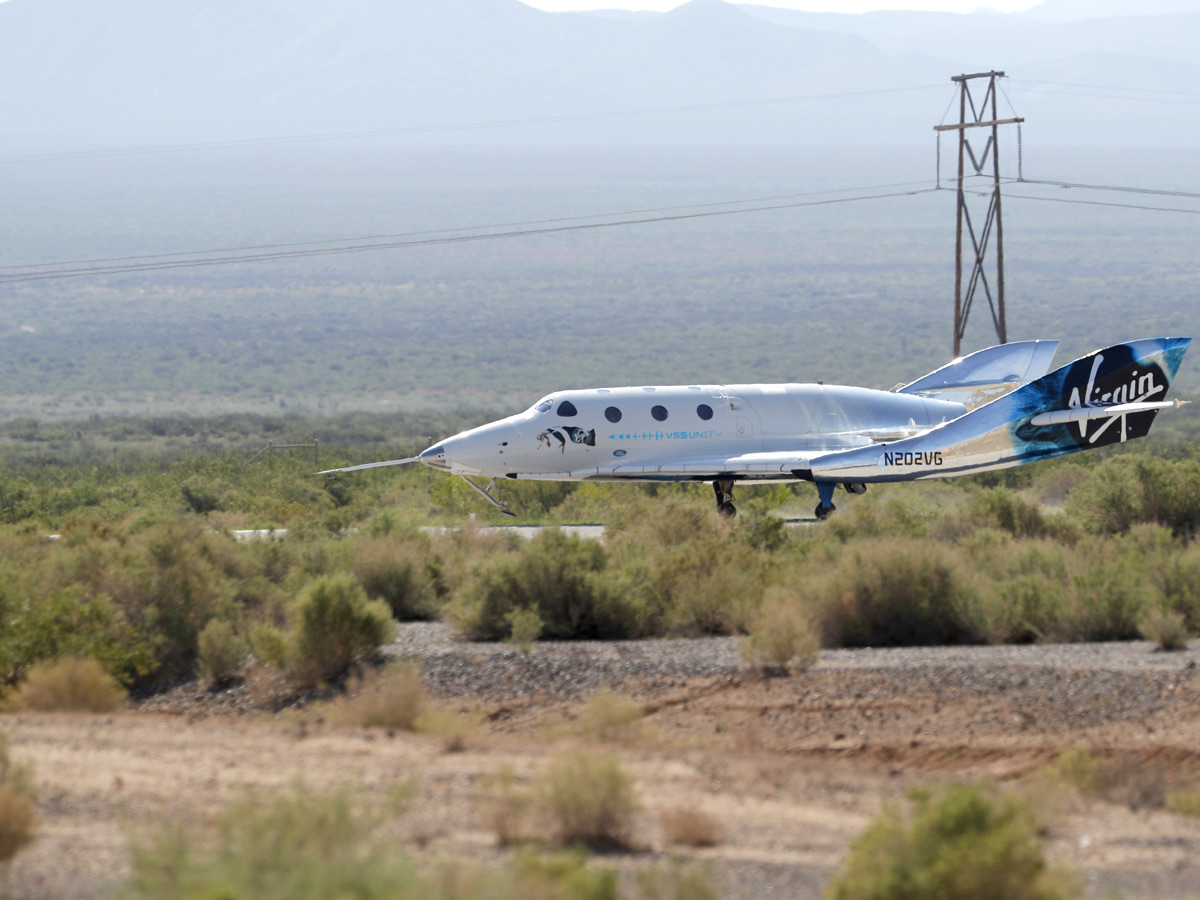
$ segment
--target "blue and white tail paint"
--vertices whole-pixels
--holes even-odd
[[[1098,350],[915,437],[861,449],[830,453],[811,459],[812,479],[836,482],[878,482],[949,476],[1013,466],[1146,436],[1159,410],[1180,404],[1165,399],[1191,338],[1157,338],[1124,343]]]

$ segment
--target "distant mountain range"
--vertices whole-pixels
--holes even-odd
[[[430,144],[912,145],[928,142],[952,95],[951,75],[997,68],[1008,72],[1003,112],[1026,116],[1026,137],[1042,145],[1200,145],[1200,0],[1048,0],[1024,14],[884,12],[856,15],[805,13],[766,6],[695,0],[670,12],[653,14],[545,13],[514,0],[208,0],[186,3],[157,0],[8,0],[0,4],[0,121],[6,147],[218,141],[351,132],[400,132],[403,142]]]

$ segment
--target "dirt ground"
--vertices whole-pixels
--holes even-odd
[[[641,735],[614,745],[581,739],[571,723],[584,701],[529,695],[481,702],[473,695],[443,699],[451,707],[477,706],[484,721],[455,753],[437,736],[333,725],[311,711],[209,715],[206,707],[166,712],[132,709],[110,715],[10,714],[0,717],[16,758],[36,766],[40,835],[0,876],[0,893],[19,900],[111,897],[127,874],[129,830],[213,813],[232,792],[247,786],[350,784],[378,795],[412,777],[416,794],[400,825],[412,855],[461,854],[482,862],[502,858],[480,800],[486,775],[510,766],[520,783],[532,782],[555,754],[569,747],[617,754],[638,785],[643,808],[635,827],[635,852],[606,855],[601,864],[630,869],[673,854],[709,862],[729,898],[817,898],[850,844],[886,803],[898,801],[907,789],[950,779],[990,779],[1031,795],[1045,821],[1047,856],[1080,872],[1090,897],[1165,898],[1200,897],[1200,819],[1173,814],[1160,806],[1163,789],[1200,775],[1200,651],[1154,655],[1146,645],[1124,645],[1121,660],[1106,660],[1103,649],[1071,660],[999,657],[975,665],[968,649],[941,656],[828,657],[812,670],[789,678],[763,679],[753,674],[617,680],[616,688],[635,698],[647,714]],[[1084,799],[1067,789],[1050,789],[1030,775],[1075,742],[1121,764],[1127,783],[1123,794],[1110,800]],[[720,824],[724,839],[705,849],[669,847],[658,814],[676,807],[698,808]]]

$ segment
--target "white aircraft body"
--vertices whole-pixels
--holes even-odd
[[[837,485],[859,494],[871,483],[954,476],[1017,465],[1145,436],[1159,410],[1183,403],[1164,399],[1191,339],[1161,338],[1116,344],[1049,372],[1058,341],[1027,341],[995,346],[958,359],[918,380],[890,391],[825,384],[769,384],[649,386],[556,391],[518,414],[449,437],[415,457],[330,470],[326,474],[416,462],[459,476],[505,512],[509,511],[491,492],[496,480],[712,482],[719,511],[733,516],[733,484],[813,481],[819,494],[816,516],[822,520],[835,509],[832,498]],[[491,478],[486,488],[471,479]]]

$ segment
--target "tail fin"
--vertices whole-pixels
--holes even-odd
[[[868,482],[944,477],[1017,465],[1142,437],[1148,432],[1159,410],[1176,404],[1165,399],[1191,338],[1159,338],[1118,344],[1089,354],[919,436],[888,443],[829,453],[812,459],[810,477],[823,481]]]
[[[1048,371],[1059,342],[1045,340],[1017,342],[990,347],[957,359],[911,383],[896,389],[898,393],[916,394],[960,402],[970,409],[974,409],[1027,383],[1045,375]]]
[[[1190,342],[1190,338],[1160,338],[1118,344],[1087,355],[1014,392],[1009,398],[1013,404],[1010,417],[1014,441],[1036,455],[1058,455],[1138,438],[1147,434],[1159,409],[1167,407],[1166,396]]]

